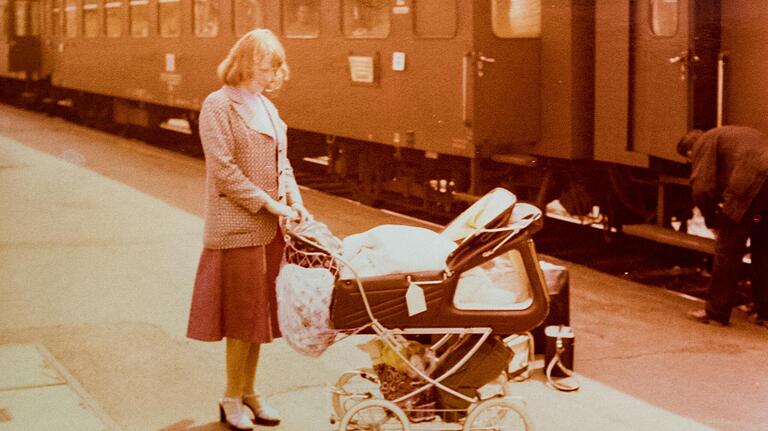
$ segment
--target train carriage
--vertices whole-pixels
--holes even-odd
[[[708,128],[724,122],[748,125],[767,131],[768,91],[760,85],[768,28],[761,27],[768,5],[756,0],[293,0],[0,0],[0,78],[5,92],[65,107],[89,122],[109,121],[150,128],[161,127],[194,130],[197,111],[204,96],[218,86],[214,70],[238,36],[252,28],[265,26],[278,33],[286,48],[293,79],[272,97],[292,129],[294,158],[325,156],[329,171],[352,184],[361,199],[372,203],[392,193],[449,209],[456,200],[469,200],[500,183],[541,206],[557,196],[571,212],[581,214],[599,205],[615,227],[640,222],[668,226],[672,216],[688,211],[685,166],[673,148],[678,138],[691,127]]]

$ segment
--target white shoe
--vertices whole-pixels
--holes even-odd
[[[279,413],[277,410],[268,404],[257,394],[246,394],[241,398],[244,405],[250,408],[253,413],[254,417],[253,421],[255,424],[267,426],[276,426],[280,424],[281,420]]]
[[[220,422],[226,423],[230,429],[239,431],[246,430],[251,430],[254,428],[254,424],[245,409],[242,400],[238,398],[224,397],[219,401]]]

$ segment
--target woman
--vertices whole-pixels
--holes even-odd
[[[280,423],[279,415],[257,394],[254,383],[261,344],[279,337],[275,285],[284,245],[278,226],[280,217],[307,219],[311,216],[304,207],[286,152],[286,128],[274,106],[262,93],[277,89],[289,75],[283,47],[270,30],[258,29],[246,34],[235,44],[217,70],[224,86],[207,97],[202,106],[200,116],[200,134],[206,161],[206,197],[204,247],[197,271],[188,326],[188,337],[204,341],[218,341],[226,337],[226,359],[227,381],[224,397],[219,401],[220,419],[234,429],[252,429],[255,424],[274,426]]]

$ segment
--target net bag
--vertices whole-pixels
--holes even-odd
[[[284,261],[276,281],[276,288],[278,307],[278,321],[281,333],[288,345],[298,352],[308,356],[317,357],[334,342],[337,332],[330,327],[330,307],[335,279],[340,271],[336,261],[326,249],[336,251],[340,246],[340,241],[330,233],[326,225],[313,220],[296,225],[286,227]]]

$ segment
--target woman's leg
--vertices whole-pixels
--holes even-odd
[[[251,342],[244,370],[243,403],[250,408],[254,415],[254,422],[260,425],[275,426],[280,424],[280,415],[275,409],[268,405],[256,390],[255,385],[255,380],[260,350],[260,344]]]
[[[255,388],[255,379],[259,356],[261,343],[249,343],[249,346],[247,356],[243,370],[243,393],[245,394],[258,393]]]
[[[251,343],[235,339],[227,338],[226,353],[226,361],[227,383],[225,397],[229,397],[240,398],[246,389],[244,376],[248,360]]]

